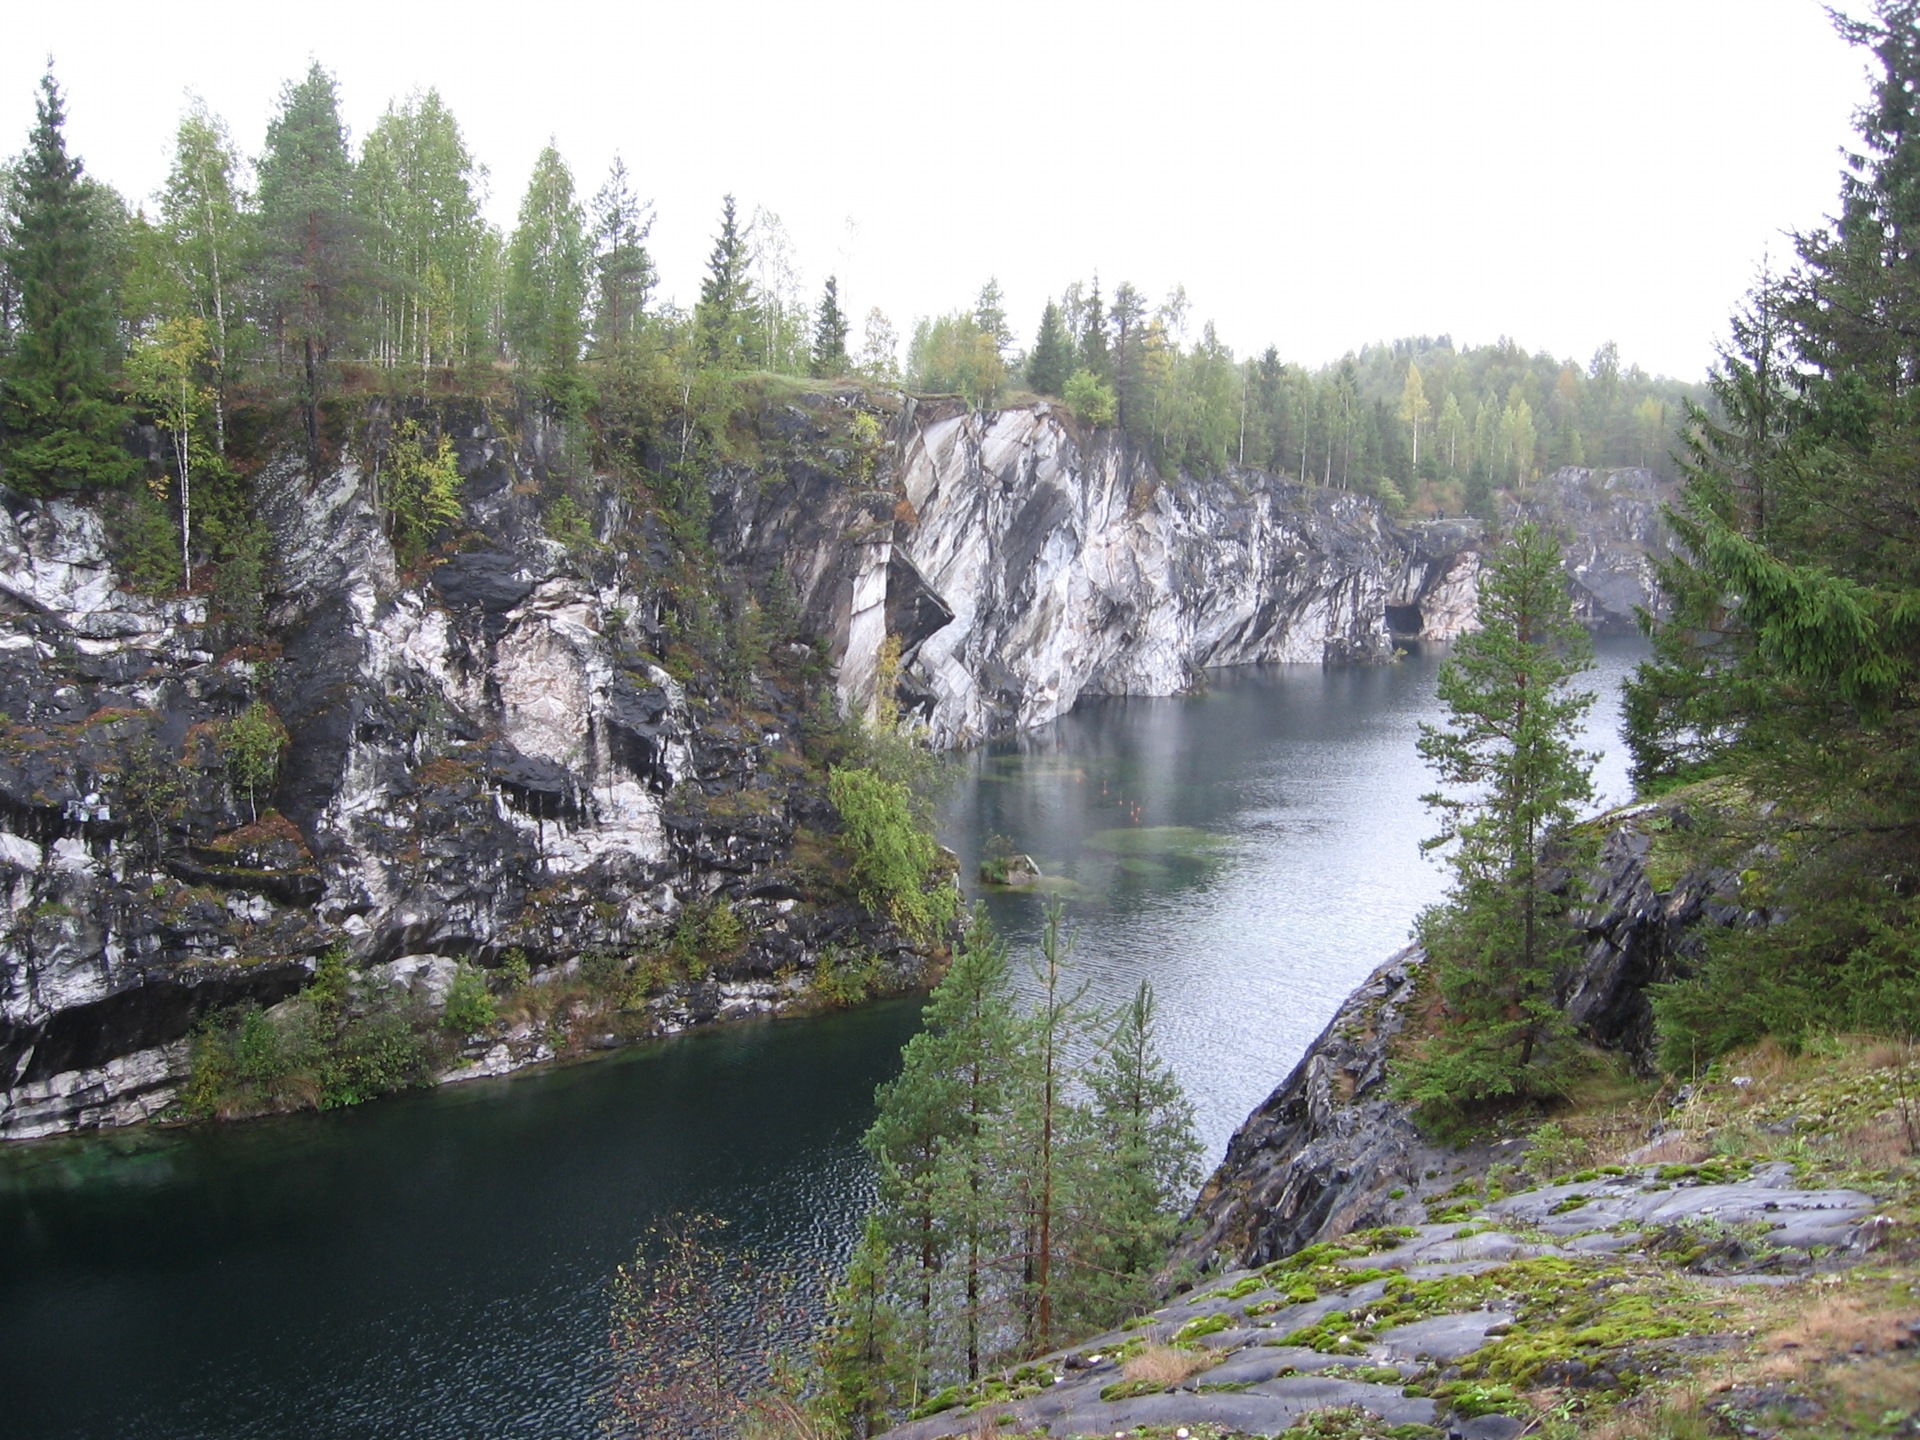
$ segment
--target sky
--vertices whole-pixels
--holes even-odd
[[[1790,234],[1832,213],[1853,112],[1866,97],[1867,57],[1843,44],[1814,0],[1317,0],[923,4],[910,0],[461,3],[343,0],[317,5],[11,0],[0,40],[0,154],[23,145],[47,56],[68,98],[68,143],[94,173],[137,202],[160,186],[189,91],[226,119],[243,151],[257,155],[282,86],[316,60],[333,72],[356,141],[394,98],[437,87],[488,172],[488,215],[509,230],[537,151],[552,138],[589,196],[617,151],[657,211],[652,240],[666,295],[692,303],[725,194],[779,216],[811,295],[836,272],[844,310],[884,309],[904,336],[917,316],[965,308],[994,275],[1021,343],[1029,345],[1044,303],[1072,280],[1131,281],[1154,300],[1184,285],[1194,334],[1208,318],[1234,349],[1317,366],[1372,341],[1443,332],[1462,345],[1507,337],[1579,361],[1612,338],[1625,360],[1684,380],[1701,378],[1762,261],[1791,258]]]

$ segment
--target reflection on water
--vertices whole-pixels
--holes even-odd
[[[857,1140],[919,1008],[902,1001],[849,1015],[711,1033],[563,1071],[388,1101],[359,1110],[196,1132],[132,1133],[0,1151],[0,1432],[36,1437],[579,1436],[596,1432],[592,1395],[604,1383],[606,1280],[654,1217],[679,1208],[712,1211],[731,1221],[730,1236],[810,1273],[846,1252],[871,1183]],[[1195,1098],[1209,1156],[1287,1070],[1359,977],[1403,942],[1412,915],[1440,892],[1441,875],[1418,855],[1425,776],[1412,750],[1419,721],[1434,718],[1434,659],[1417,657],[1395,667],[1219,672],[1208,695],[1186,700],[1091,701],[1046,731],[972,755],[946,822],[969,876],[994,835],[1033,855],[1065,895],[1079,939],[1072,963],[1101,1003],[1119,1002],[1145,976],[1158,988],[1165,1049]],[[1589,743],[1617,752],[1611,694],[1639,646],[1607,642],[1596,686],[1607,697]],[[1038,897],[1004,892],[987,900],[1001,929],[1023,948],[1037,939]],[[1602,769],[1609,799],[1625,798],[1618,753]]]
[[[1162,1045],[1193,1097],[1208,1155],[1217,1157],[1232,1130],[1285,1073],[1359,978],[1405,942],[1414,915],[1443,892],[1444,876],[1417,848],[1433,826],[1418,798],[1433,786],[1414,749],[1420,723],[1439,721],[1433,687],[1441,655],[1430,652],[1389,667],[1290,666],[1212,672],[1208,694],[1186,699],[1084,699],[1072,714],[1042,731],[998,743],[972,756],[945,826],[970,881],[982,856],[1001,846],[1033,856],[1078,934],[1072,965],[1098,1004],[1117,1004],[1145,977],[1158,992]],[[1640,640],[1602,639],[1597,670],[1586,682],[1599,694],[1584,743],[1603,754],[1595,785],[1602,806],[1630,795],[1618,732],[1618,682],[1645,651]],[[1042,899],[1036,893],[995,891],[985,897],[995,923],[1019,947],[1037,944]]]

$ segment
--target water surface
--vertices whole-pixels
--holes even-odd
[[[872,1183],[857,1142],[919,1008],[908,1000],[835,1016],[702,1034],[571,1069],[382,1102],[362,1109],[209,1130],[140,1133],[0,1149],[0,1433],[30,1437],[559,1437],[597,1434],[595,1395],[605,1382],[606,1281],[653,1218],[679,1208],[711,1211],[732,1222],[728,1235],[808,1274],[844,1255]],[[1430,785],[1412,749],[1419,722],[1435,716],[1434,655],[1388,667],[1217,671],[1204,697],[1088,702],[1047,730],[968,755],[945,825],[970,874],[989,837],[1000,834],[1066,885],[1076,971],[1097,1003],[1120,1001],[1143,976],[1159,990],[1162,1044],[1193,1096],[1211,1164],[1234,1126],[1283,1076],[1358,978],[1404,942],[1413,915],[1441,893],[1442,875],[1416,848],[1431,826],[1417,799]],[[1612,693],[1640,645],[1603,641],[1590,743],[1614,751],[1600,773],[1607,799],[1626,798]],[[1040,911],[1034,896],[998,894],[988,904],[1016,946],[1032,945]]]

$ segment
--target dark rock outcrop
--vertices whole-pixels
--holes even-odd
[[[1403,951],[1381,966],[1346,1001],[1287,1078],[1232,1136],[1224,1159],[1195,1201],[1193,1234],[1177,1249],[1173,1264],[1208,1265],[1223,1255],[1242,1265],[1260,1265],[1355,1228],[1404,1223],[1418,1214],[1418,1193],[1435,1177],[1481,1162],[1476,1153],[1429,1144],[1413,1124],[1409,1105],[1391,1098],[1384,1083],[1390,1044],[1404,1028],[1424,954],[1416,948]],[[1724,869],[1690,868],[1661,891],[1648,867],[1655,835],[1692,822],[1684,805],[1669,803],[1634,806],[1607,818],[1596,865],[1565,882],[1580,887],[1587,901],[1570,918],[1584,939],[1579,959],[1559,977],[1555,996],[1582,1038],[1625,1055],[1644,1070],[1653,1065],[1653,1017],[1647,987],[1688,974],[1708,927],[1753,924],[1763,917],[1738,901],[1736,877]]]
[[[1404,1029],[1425,954],[1410,947],[1383,964],[1349,997],[1287,1078],[1230,1138],[1225,1158],[1196,1199],[1189,1236],[1176,1250],[1169,1268],[1210,1264],[1218,1253],[1250,1267],[1281,1258],[1309,1244],[1359,1228],[1399,1223],[1414,1211],[1389,1198],[1389,1191],[1415,1189],[1426,1171],[1453,1162],[1419,1135],[1405,1105],[1389,1097],[1384,1081],[1391,1040]]]

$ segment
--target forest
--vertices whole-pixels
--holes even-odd
[[[1283,361],[1276,346],[1238,358],[1208,322],[1195,329],[1183,288],[1154,303],[1136,285],[1074,280],[1043,308],[1027,345],[989,278],[969,305],[916,321],[906,339],[877,307],[857,325],[841,308],[836,276],[807,294],[794,244],[777,214],[724,197],[698,300],[688,309],[661,299],[648,243],[654,210],[621,160],[589,194],[551,143],[540,153],[508,234],[483,218],[488,171],[433,88],[394,101],[356,146],[342,123],[337,82],[320,64],[284,86],[259,157],[243,156],[223,119],[196,102],[179,118],[170,173],[156,196],[130,200],[90,175],[65,143],[65,100],[50,68],[26,148],[0,171],[7,243],[0,250],[0,466],[15,491],[125,490],[110,514],[129,569],[149,588],[166,589],[227,568],[251,591],[265,542],[248,521],[246,487],[231,449],[236,407],[284,418],[313,465],[345,445],[418,481],[386,497],[389,525],[402,543],[435,527],[431,437],[351,434],[339,404],[355,395],[494,395],[511,386],[592,437],[595,462],[616,470],[664,433],[731,405],[730,379],[757,373],[957,394],[982,407],[1049,398],[1089,425],[1124,431],[1167,475],[1253,465],[1375,495],[1392,511],[1493,514],[1493,494],[1563,465],[1666,467],[1676,422],[1696,391],[1624,363],[1610,342],[1581,364],[1507,341],[1459,349],[1444,335],[1368,345],[1318,369]],[[137,464],[126,441],[137,423],[161,438]]]

